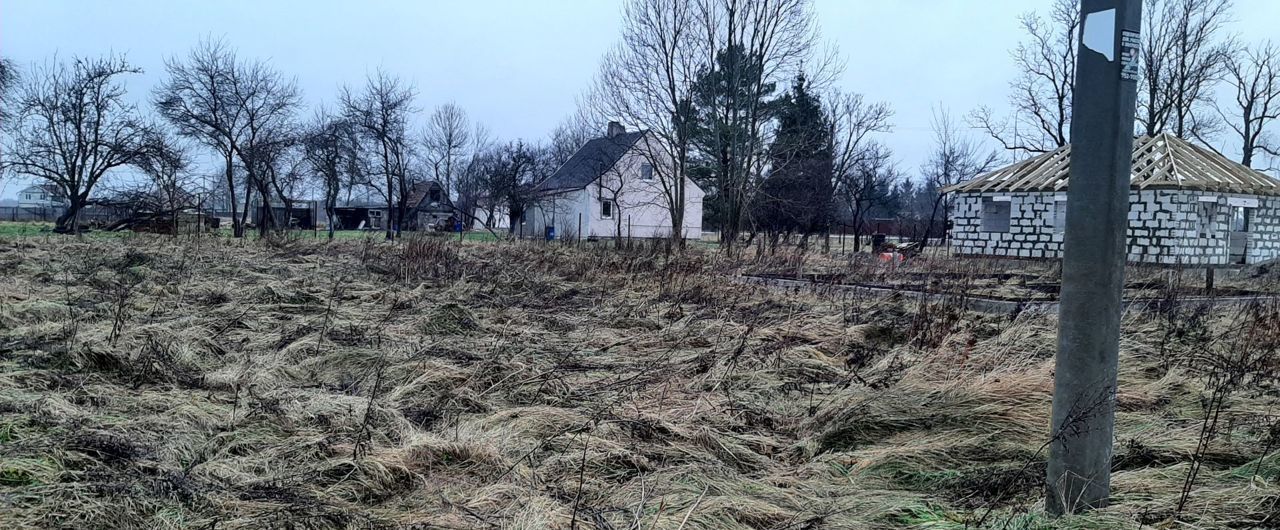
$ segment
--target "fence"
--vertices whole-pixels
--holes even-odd
[[[42,207],[2,206],[0,210],[0,221],[23,222],[54,222],[66,210],[61,207]],[[80,211],[78,217],[80,225],[88,225],[93,223],[106,224],[112,223],[128,217],[130,212],[122,209],[92,205],[86,207]]]
[[[41,221],[46,222],[54,222],[64,209],[57,207],[30,207],[4,206],[0,208],[0,220],[6,221],[23,222]]]

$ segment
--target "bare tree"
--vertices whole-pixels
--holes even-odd
[[[894,187],[900,176],[892,161],[890,149],[872,141],[854,163],[835,175],[836,182],[835,196],[847,214],[847,225],[853,229],[855,237],[853,247],[855,253],[861,249],[861,235],[865,231],[867,218],[870,211],[876,207],[885,206],[892,196]]]
[[[265,237],[272,229],[290,229],[295,195],[303,180],[300,170],[304,160],[297,148],[299,139],[295,130],[286,124],[265,126],[256,133],[253,140],[244,144],[240,156],[246,169],[246,189],[256,192],[259,209],[257,216],[259,236]],[[281,225],[277,226],[275,207],[277,201],[283,206],[284,214]]]
[[[492,217],[496,207],[494,198],[486,194],[486,154],[492,150],[492,140],[488,131],[482,124],[476,123],[470,136],[471,144],[468,149],[470,156],[458,175],[455,187],[455,212],[459,213],[465,225],[473,228],[477,221],[487,229],[491,229],[493,221]],[[488,213],[485,219],[477,219],[476,214],[477,207],[484,207]]]
[[[0,56],[0,119],[6,123],[12,116],[11,109],[13,105],[12,99],[10,94],[18,79],[18,70],[11,60]]]
[[[89,202],[96,186],[114,169],[137,163],[145,153],[144,137],[147,127],[139,120],[137,109],[125,101],[125,89],[120,77],[143,72],[121,56],[104,56],[97,58],[75,58],[69,63],[52,60],[33,70],[20,86],[15,117],[9,132],[9,144],[3,155],[3,165],[16,174],[41,179],[59,188],[68,198],[68,209],[56,220],[56,230],[78,233],[80,213]]]
[[[934,195],[928,221],[921,243],[926,246],[937,221],[950,219],[952,200],[942,190],[947,187],[970,179],[993,168],[998,161],[997,153],[993,151],[985,153],[979,145],[958,129],[957,125],[946,110],[940,109],[933,113],[931,124],[935,139],[933,149],[920,171],[925,184]]]
[[[147,177],[148,181],[142,190],[147,204],[145,208],[153,217],[168,215],[172,224],[173,234],[177,235],[179,228],[179,215],[183,210],[198,206],[196,193],[194,193],[195,177],[190,171],[192,163],[189,149],[174,135],[158,126],[152,126],[144,133],[145,155],[139,159],[137,166]]]
[[[1154,135],[1167,131],[1184,138],[1194,137],[1203,140],[1215,131],[1217,125],[1202,112],[1213,96],[1213,86],[1221,78],[1234,46],[1231,38],[1222,38],[1221,33],[1229,20],[1230,0],[1145,0],[1143,38],[1140,52],[1143,74],[1139,87],[1139,110],[1137,120],[1146,135]]]
[[[294,82],[286,79],[278,72],[265,63],[256,61],[237,64],[232,72],[231,95],[228,101],[235,106],[242,122],[234,151],[247,177],[245,204],[249,204],[250,189],[257,191],[260,207],[258,227],[260,235],[265,236],[274,224],[273,196],[279,197],[289,217],[292,207],[292,198],[288,193],[290,172],[285,168],[290,149],[295,146],[297,137],[293,121],[302,97]],[[248,213],[248,207],[242,213],[241,224],[245,223]]]
[[[237,195],[239,189],[236,166],[236,159],[245,118],[244,109],[235,99],[238,61],[234,52],[222,41],[207,40],[202,42],[190,51],[185,60],[173,58],[166,60],[167,77],[153,92],[153,102],[158,113],[174,127],[179,135],[196,141],[214,151],[222,164],[222,183],[226,191],[226,202],[230,211],[234,237],[243,237],[245,225]]]
[[[479,227],[491,230],[495,225],[498,199],[488,194],[487,179],[489,147],[473,152],[460,174],[456,204],[465,224],[469,229]]]
[[[462,108],[453,103],[438,106],[429,117],[427,127],[423,134],[424,153],[433,173],[435,180],[439,182],[451,204],[458,185],[457,181],[467,155],[467,149],[472,148],[471,137],[472,129],[465,112]]]
[[[1069,137],[1076,58],[1076,42],[1080,24],[1079,2],[1075,0],[1055,0],[1047,20],[1033,12],[1022,14],[1019,21],[1029,40],[1021,42],[1011,54],[1019,74],[1010,84],[1009,104],[1013,115],[1005,119],[995,118],[990,108],[980,107],[970,114],[969,121],[975,127],[983,130],[1007,150],[1028,153],[1041,153],[1054,150],[1069,143]]]
[[[651,133],[650,148],[643,150],[655,172],[655,180],[665,203],[672,229],[672,237],[682,242],[693,131],[692,91],[697,75],[698,41],[696,12],[692,2],[681,0],[632,0],[624,9],[621,44],[605,56],[591,101],[597,115],[611,117]],[[565,159],[573,153],[561,147],[557,156]],[[590,130],[581,124],[574,132]]]
[[[1221,104],[1216,107],[1222,119],[1241,141],[1241,163],[1252,168],[1258,153],[1280,157],[1280,145],[1270,133],[1270,126],[1280,115],[1280,51],[1272,43],[1268,42],[1259,46],[1243,49],[1231,56],[1225,66],[1227,83],[1234,89],[1235,96],[1227,110]]]
[[[592,120],[589,111],[580,106],[578,111],[562,120],[551,133],[550,141],[547,147],[547,155],[549,163],[557,167],[568,161],[582,146],[595,137],[601,119]]]
[[[380,70],[368,77],[364,91],[358,94],[354,93],[348,88],[343,89],[340,98],[344,115],[370,144],[369,150],[373,153],[376,161],[373,165],[374,175],[382,178],[380,190],[386,202],[388,214],[394,216],[391,223],[386,226],[386,239],[393,239],[404,227],[408,199],[412,186],[410,179],[411,147],[408,136],[408,125],[410,117],[416,110],[413,106],[415,91],[397,77]]]
[[[747,215],[749,202],[768,166],[769,135],[774,125],[769,105],[777,83],[793,78],[804,69],[817,89],[825,85],[835,71],[834,55],[815,56],[818,33],[811,0],[631,0],[625,7],[621,44],[606,56],[589,100],[594,113],[650,132],[652,164],[671,220],[673,238],[682,238],[687,187],[693,164],[710,168],[722,213],[723,239],[730,247]]]
[[[864,227],[865,213],[872,207],[888,198],[897,175],[890,164],[890,151],[870,137],[874,134],[891,132],[892,127],[889,121],[893,113],[888,104],[882,102],[866,103],[860,94],[841,93],[834,91],[828,98],[827,112],[831,130],[833,161],[832,168],[834,196],[849,213],[851,226],[855,231],[854,251],[860,250],[860,239],[857,235]]]
[[[532,200],[532,188],[537,155],[533,149],[519,140],[491,148],[481,156],[480,167],[477,172],[482,181],[483,194],[490,198],[491,202],[490,212],[501,206],[505,206],[509,224],[509,231],[514,231]]]
[[[308,168],[318,181],[323,197],[325,211],[328,219],[328,239],[333,240],[337,218],[336,209],[339,197],[342,191],[352,185],[348,170],[352,166],[349,157],[353,156],[348,124],[340,118],[332,115],[325,107],[321,106],[316,109],[312,120],[304,129],[301,140],[303,156]]]

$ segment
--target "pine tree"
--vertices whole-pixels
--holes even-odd
[[[771,170],[762,183],[755,210],[758,227],[774,234],[802,233],[805,237],[829,231],[833,214],[833,189],[832,178],[833,156],[829,123],[818,96],[812,93],[805,77],[802,73],[796,78],[790,91],[775,102],[775,114],[778,121],[777,133],[768,153]]]
[[[706,66],[699,72],[692,91],[693,97],[689,107],[696,126],[690,128],[696,152],[691,173],[705,176],[707,183],[702,186],[710,192],[704,202],[715,223],[721,228],[723,240],[732,240],[736,235],[744,218],[752,190],[756,182],[759,160],[767,154],[762,136],[763,124],[772,118],[775,84],[764,79],[764,63],[761,57],[749,53],[740,45],[731,45],[717,53],[713,64]]]

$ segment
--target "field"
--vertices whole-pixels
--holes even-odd
[[[1280,528],[1280,390],[1276,379],[1280,308],[1269,302],[1213,310],[1176,301],[1124,315],[1112,506],[1083,515],[1050,520],[1043,512],[1042,492],[1056,328],[1054,315],[1031,311],[999,317],[962,311],[957,303],[772,290],[731,281],[740,272],[810,271],[872,275],[875,265],[792,254],[733,257],[700,247],[677,255],[656,244],[624,249],[410,237],[402,241],[237,240],[136,235],[122,238],[0,237],[0,520],[9,528],[513,528],[654,529],[1069,528]],[[1253,283],[1275,283],[1262,272]]]
[[[914,260],[897,267],[871,261],[851,261],[818,254],[796,264],[785,260],[767,260],[764,265],[753,265],[743,272],[754,279],[797,281],[819,287],[858,287],[916,293],[927,293],[1012,302],[1057,302],[1060,297],[1061,273],[1059,261],[969,257],[961,259],[947,257],[944,248],[930,248],[925,260]],[[1206,288],[1205,270],[1145,264],[1131,264],[1126,267],[1123,299],[1136,302],[1199,300],[1209,297],[1227,297],[1237,299],[1266,299],[1280,296],[1280,287],[1271,271],[1274,265],[1217,269],[1212,290]]]

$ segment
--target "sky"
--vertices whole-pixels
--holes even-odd
[[[575,108],[575,99],[590,83],[603,53],[617,42],[623,0],[231,0],[207,1],[135,0],[0,0],[0,55],[12,58],[21,67],[53,57],[121,52],[146,72],[128,79],[129,95],[142,104],[162,77],[165,59],[183,55],[203,38],[222,38],[244,55],[264,59],[298,82],[309,104],[333,103],[341,85],[362,86],[366,74],[381,68],[414,83],[423,117],[437,105],[454,101],[501,139],[542,139]],[[927,154],[932,140],[931,115],[942,108],[959,119],[978,106],[989,105],[998,112],[1007,107],[1008,82],[1016,75],[1009,52],[1023,37],[1016,16],[1028,11],[1048,12],[1049,0],[814,0],[823,38],[840,49],[846,66],[836,84],[842,91],[862,93],[868,100],[889,102],[894,111],[894,132],[884,136],[902,170],[914,174]],[[1235,19],[1228,28],[1246,42],[1280,38],[1280,0],[1234,0]],[[0,182],[0,197],[12,197],[22,183]]]

